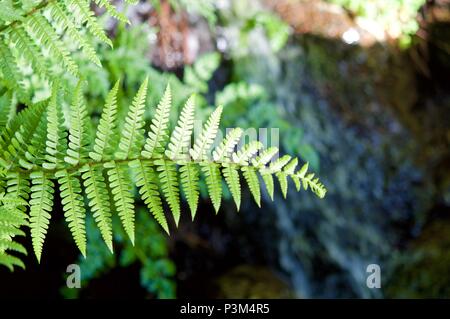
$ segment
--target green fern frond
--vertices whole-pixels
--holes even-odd
[[[213,153],[213,157],[214,161],[221,162],[226,162],[229,158],[230,155],[239,141],[244,131],[240,128],[234,128],[228,133],[219,146],[215,149]]]
[[[232,196],[234,200],[238,211],[239,211],[241,202],[241,191],[240,180],[238,170],[239,165],[235,164],[228,163],[223,165],[223,174],[226,182],[230,190]]]
[[[86,212],[84,206],[83,198],[81,194],[81,185],[78,177],[76,173],[70,173],[66,170],[55,172],[55,177],[58,178],[58,182],[60,186],[60,194],[64,212],[64,215],[76,244],[83,256],[86,256],[86,241],[85,218]]]
[[[159,177],[161,185],[161,190],[166,199],[167,203],[168,203],[175,221],[175,223],[178,227],[180,216],[180,204],[179,193],[178,180],[176,168],[175,163],[161,159],[157,159],[154,163],[157,167],[157,171],[159,172]]]
[[[136,177],[136,184],[139,188],[139,192],[142,199],[152,213],[154,217],[157,221],[168,234],[169,230],[166,218],[163,210],[162,203],[160,195],[158,188],[158,178],[156,173],[152,166],[147,162],[140,160],[135,160],[130,163],[130,167],[135,171]]]
[[[99,7],[103,7],[108,13],[111,16],[124,23],[130,23],[126,16],[122,13],[118,11],[117,10],[110,2],[109,0],[94,0],[94,1]]]
[[[83,100],[82,83],[80,80],[75,90],[75,91],[70,111],[71,111],[71,117],[69,135],[69,141],[67,151],[67,155],[63,158],[68,164],[76,165],[85,158],[87,157],[89,141],[88,128],[87,126],[88,122],[87,118],[88,116],[86,106]]]
[[[86,165],[81,168],[83,183],[85,190],[86,196],[88,199],[90,210],[92,211],[94,219],[99,228],[104,241],[111,252],[113,252],[112,233],[112,228],[110,199],[102,170],[97,167],[93,167],[89,165]]]
[[[197,165],[192,163],[188,163],[180,166],[180,177],[183,190],[187,201],[190,208],[192,220],[194,220],[196,213],[198,205],[199,197],[199,188],[198,184],[199,180],[199,171]]]
[[[78,78],[80,63],[74,61],[74,51],[81,50],[84,57],[100,67],[101,62],[96,52],[95,45],[88,35],[90,34],[112,47],[112,43],[96,16],[89,0],[46,0],[42,1],[28,0],[2,0],[0,14],[0,71],[3,76],[0,83],[16,94],[20,102],[30,105],[32,101],[31,88],[23,83],[24,75],[21,70],[22,59],[31,67],[32,72],[48,83],[51,87],[64,70]],[[107,0],[94,0],[97,5],[104,8],[108,14],[120,21],[128,23],[127,19],[123,13],[117,11],[116,6]],[[76,44],[73,48],[68,48],[66,44],[68,42]]]
[[[135,219],[134,202],[132,191],[132,182],[128,170],[128,166],[112,161],[104,164],[105,168],[107,168],[107,172],[112,195],[115,205],[117,211],[123,226],[133,245],[135,240],[134,233],[135,227],[134,223]]]
[[[126,159],[136,157],[139,153],[144,142],[144,130],[143,128],[145,123],[144,118],[145,104],[147,93],[148,78],[147,77],[139,89],[138,92],[134,98],[127,115],[123,129],[122,136],[119,143],[119,149],[116,154],[116,157],[120,159]]]
[[[205,124],[201,134],[197,139],[193,148],[191,149],[190,154],[194,161],[199,161],[207,159],[207,153],[210,149],[216,137],[218,131],[220,120],[221,114],[223,109],[220,105],[210,116],[206,124]]]
[[[97,162],[102,160],[109,159],[109,155],[113,153],[114,149],[114,134],[116,126],[117,106],[117,95],[119,87],[119,81],[117,81],[113,88],[109,93],[106,98],[106,102],[101,116],[97,130],[93,151],[89,153],[90,157]]]
[[[221,173],[219,164],[216,163],[200,162],[201,169],[205,177],[209,195],[216,212],[217,214],[221,206],[222,190]]]
[[[83,34],[81,34],[80,30],[70,15],[66,6],[63,1],[59,2],[55,1],[57,2],[52,3],[50,9],[51,15],[55,21],[61,28],[67,32],[71,39],[72,39],[76,42],[88,59],[98,66],[101,66],[101,63],[97,55],[95,50]]]
[[[164,147],[168,137],[168,128],[169,118],[172,101],[171,90],[170,86],[168,84],[163,96],[156,109],[155,115],[151,122],[150,129],[148,134],[148,138],[145,144],[144,149],[142,152],[142,156],[146,158],[150,158],[159,156],[164,154]]]
[[[60,61],[67,70],[71,73],[76,76],[78,75],[78,66],[72,58],[70,53],[63,42],[60,39],[54,28],[50,23],[44,16],[40,15],[33,15],[27,18],[26,23],[27,31],[44,46],[48,47],[50,53],[54,56],[56,61]]]
[[[158,105],[146,142],[144,115],[147,85],[147,79],[141,86],[126,115],[120,140],[111,138],[119,122],[116,99],[119,83],[115,85],[108,96],[98,127],[95,140],[91,142],[87,128],[88,119],[80,83],[75,91],[70,110],[70,121],[66,121],[62,109],[61,94],[57,82],[53,87],[52,95],[47,103],[30,106],[16,114],[10,110],[4,127],[0,132],[0,190],[6,194],[0,196],[0,207],[13,199],[19,201],[8,215],[0,216],[0,237],[7,233],[4,241],[0,238],[0,261],[9,266],[19,265],[20,259],[4,252],[7,246],[10,251],[22,251],[21,247],[11,243],[13,237],[23,233],[20,227],[25,225],[20,219],[29,201],[31,237],[34,251],[39,262],[54,203],[54,181],[58,182],[61,194],[63,208],[68,225],[76,244],[82,253],[86,255],[86,247],[84,194],[107,247],[112,251],[111,198],[125,231],[133,244],[135,239],[134,185],[138,187],[139,195],[163,229],[169,234],[169,227],[163,208],[162,197],[167,202],[177,227],[181,216],[180,188],[182,189],[194,220],[199,201],[200,172],[206,182],[208,194],[217,214],[220,208],[223,194],[223,178],[239,210],[241,202],[241,172],[257,205],[261,206],[261,194],[259,176],[263,179],[270,197],[274,196],[274,175],[279,182],[282,194],[287,197],[290,178],[297,188],[311,189],[320,199],[326,195],[326,188],[313,173],[308,173],[307,162],[297,171],[298,159],[287,155],[279,157],[277,148],[263,149],[263,145],[256,141],[243,145],[239,150],[234,151],[242,136],[242,129],[232,129],[214,150],[210,159],[210,151],[217,134],[222,108],[213,111],[189,152],[192,158],[185,156],[190,145],[194,118],[194,96],[187,100],[169,140],[168,121],[171,104],[170,86]],[[69,133],[64,122],[70,122]]]
[[[256,175],[256,170],[255,168],[250,166],[250,167],[242,167],[243,175],[246,181],[250,191],[258,207],[261,207],[261,199],[260,186],[257,174]]]
[[[34,172],[30,174],[31,182],[32,180],[30,207],[30,224],[32,243],[34,251],[38,261],[40,262],[43,244],[47,233],[51,216],[50,214],[53,204],[54,185],[49,175],[42,171],[40,172]]]
[[[187,101],[184,107],[181,112],[177,125],[173,131],[170,140],[166,154],[170,159],[175,160],[186,160],[187,152],[191,144],[191,140],[192,132],[194,124],[195,100],[195,95],[192,95]]]
[[[43,168],[51,170],[51,169],[55,169],[59,166],[62,166],[67,147],[66,136],[67,138],[67,131],[65,130],[63,113],[61,107],[61,95],[57,85],[55,85],[52,95],[48,104],[47,115],[47,129],[46,152],[46,161],[43,165]]]
[[[70,9],[75,11],[78,15],[83,23],[85,23],[87,27],[91,34],[92,34],[100,40],[107,44],[111,47],[113,46],[111,40],[107,36],[105,32],[96,19],[94,13],[90,8],[90,1],[84,0],[64,0],[65,3]]]

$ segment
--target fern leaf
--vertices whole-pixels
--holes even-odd
[[[272,174],[281,171],[284,166],[291,160],[291,156],[287,155],[285,155],[283,156],[270,164],[267,170],[267,171]]]
[[[190,208],[192,220],[194,220],[196,213],[198,205],[199,195],[199,188],[198,184],[199,180],[199,172],[196,164],[190,163],[180,166],[180,176],[181,182],[186,199]]]
[[[13,92],[9,91],[8,90],[0,99],[0,132],[2,132],[4,128],[6,128],[10,122],[12,118],[14,118],[16,111],[16,105],[17,101]]]
[[[61,103],[59,99],[59,93],[58,86],[56,83],[54,86],[52,95],[48,104],[47,117],[47,127],[46,156],[46,162],[42,164],[45,169],[54,169],[63,162],[63,158],[67,147],[66,142],[67,133],[64,127],[64,120],[61,108]]]
[[[201,169],[206,178],[206,182],[209,194],[212,202],[215,209],[216,213],[218,213],[221,204],[222,190],[222,184],[221,175],[219,167],[220,167],[218,163],[200,162]]]
[[[276,154],[278,154],[278,148],[274,147],[271,147],[262,151],[260,155],[254,159],[252,161],[253,166],[258,167],[256,168],[261,168],[271,161]]]
[[[249,187],[249,189],[258,207],[261,207],[261,201],[260,186],[257,174],[255,168],[251,166],[242,167],[243,175]]]
[[[28,179],[18,172],[12,172],[7,175],[8,180],[6,184],[7,188],[5,198],[13,198],[17,200],[21,200],[25,202],[29,199],[30,185]],[[26,209],[25,205],[17,205],[17,208],[23,211],[27,210]]]
[[[4,150],[1,158],[0,159],[0,164],[7,169],[11,169],[22,158],[24,158],[24,154],[30,141],[38,128],[41,118],[44,113],[44,104],[39,105],[34,105],[27,108],[28,112],[27,113],[26,120],[20,124],[19,128],[10,139],[10,145]]]
[[[7,22],[19,21],[22,20],[22,15],[21,17],[20,11],[15,9],[12,2],[10,1],[2,1],[1,4],[0,17],[0,21]]]
[[[210,116],[202,131],[200,136],[196,140],[194,147],[191,149],[190,153],[192,157],[195,161],[198,161],[207,159],[207,154],[216,137],[218,131],[221,114],[223,109],[220,105]]]
[[[117,10],[114,5],[111,4],[109,0],[94,0],[95,3],[100,7],[106,8],[105,9],[109,15],[124,23],[130,23],[126,16],[122,13],[117,11]]]
[[[95,17],[94,12],[90,9],[89,5],[89,1],[85,0],[63,0],[69,8],[75,9],[78,13],[83,23],[86,23],[86,25],[91,34],[93,35],[103,42],[107,44],[111,47],[113,46],[111,40],[107,36]]]
[[[234,164],[224,164],[223,167],[223,174],[226,182],[229,188],[236,205],[238,211],[239,211],[241,202],[241,192],[240,179],[239,174],[237,168],[238,166]]]
[[[29,97],[24,87],[22,80],[23,77],[18,68],[15,59],[7,45],[3,42],[1,37],[0,39],[0,70],[3,76],[2,79],[5,83],[8,88],[15,91],[18,95],[19,99],[29,104]]]
[[[120,159],[125,159],[132,158],[138,155],[143,143],[144,137],[144,112],[147,90],[148,78],[146,78],[134,98],[127,115],[123,129],[122,136],[119,143],[119,149],[116,154],[116,157]]]
[[[135,240],[134,232],[135,230],[135,220],[134,203],[132,191],[132,183],[127,167],[118,163],[112,161],[104,164],[105,168],[107,168],[108,179],[116,209],[118,213],[123,226],[133,245]]]
[[[23,157],[19,159],[19,164],[24,168],[30,170],[37,167],[40,167],[45,160],[45,144],[47,136],[47,116],[45,112],[44,112],[35,130],[35,132],[28,145],[23,158]]]
[[[129,163],[131,168],[135,171],[136,177],[136,184],[139,188],[139,193],[142,199],[149,209],[153,215],[155,219],[169,235],[169,230],[166,218],[163,210],[162,203],[157,183],[158,177],[156,173],[149,163],[141,160],[135,160]]]
[[[86,195],[89,201],[89,206],[93,214],[94,219],[99,228],[103,239],[109,250],[113,253],[112,234],[112,228],[110,200],[109,195],[103,174],[101,169],[93,167],[89,165],[86,165],[81,169],[82,173],[82,177]]]
[[[242,166],[244,166],[248,165],[248,161],[263,147],[262,143],[258,141],[253,141],[248,144],[244,145],[240,150],[232,155],[233,162],[238,164]]]
[[[73,19],[68,12],[67,8],[63,2],[54,1],[51,5],[51,10],[50,10],[52,18],[58,23],[63,30],[65,30],[72,40],[76,42],[88,59],[98,66],[101,66],[101,63],[97,55],[95,50],[89,42],[84,35],[81,34]]]
[[[114,86],[112,90],[108,93],[105,104],[99,123],[93,148],[93,151],[88,154],[92,159],[96,161],[100,161],[105,159],[109,159],[109,156],[113,153],[114,145],[114,134],[112,134],[115,130],[116,126],[117,108],[117,94],[119,86],[120,81],[117,81]]]
[[[45,172],[33,172],[30,176],[32,182],[30,206],[30,224],[32,243],[35,254],[39,263],[41,259],[42,249],[46,234],[49,226],[49,222],[51,217],[50,213],[53,205],[53,199],[54,185]]]
[[[166,156],[173,160],[186,160],[186,152],[189,148],[191,143],[191,137],[194,124],[195,97],[196,95],[192,95],[187,101],[182,111],[178,121],[177,125],[173,131],[168,145],[168,149],[166,152]]]
[[[86,257],[86,241],[85,218],[86,212],[84,206],[83,198],[81,194],[81,185],[77,174],[70,173],[66,170],[56,172],[55,177],[58,178],[58,182],[60,185],[60,194],[65,218],[77,246],[84,257]]]
[[[72,165],[76,165],[85,158],[87,157],[87,150],[89,143],[88,126],[87,128],[88,120],[88,115],[82,92],[82,83],[80,80],[75,90],[71,107],[71,116],[67,154],[64,159],[66,162]]]
[[[168,203],[175,221],[177,227],[180,219],[180,200],[177,173],[175,163],[161,159],[155,161],[155,165],[157,165],[157,170],[159,173],[159,177],[161,185],[161,190],[165,197],[167,202]]]
[[[71,73],[76,76],[78,75],[78,67],[72,58],[68,50],[63,42],[59,38],[54,28],[53,27],[44,16],[37,14],[28,16],[26,24],[27,30],[34,38],[39,40],[41,44],[49,48],[49,53],[54,57],[56,61],[61,61],[65,68]]]
[[[215,149],[213,153],[213,157],[214,161],[219,162],[226,162],[229,158],[230,153],[232,152],[239,141],[244,131],[240,128],[235,128],[228,132],[228,133],[219,146]]]
[[[267,191],[272,201],[273,201],[274,197],[274,187],[273,178],[271,174],[265,173],[261,173],[261,176],[266,186]]]
[[[162,154],[164,154],[164,147],[166,142],[168,138],[168,131],[169,118],[172,101],[171,90],[170,85],[168,85],[162,98],[157,107],[154,118],[152,119],[150,127],[150,131],[148,133],[148,137],[141,155],[146,158],[152,158],[161,157]]]
[[[281,190],[282,190],[283,197],[285,198],[287,197],[287,193],[288,187],[287,177],[286,173],[282,172],[278,172],[277,174],[276,172],[276,176],[279,182]]]
[[[13,28],[9,33],[11,40],[15,45],[17,52],[27,60],[30,62],[34,70],[40,75],[44,78],[49,78],[48,66],[44,57],[40,49],[36,44],[34,40],[26,31],[23,26],[18,26],[20,27]]]

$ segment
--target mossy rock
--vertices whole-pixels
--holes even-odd
[[[420,236],[416,239],[407,252],[401,255],[396,263],[395,269],[386,283],[385,288],[386,297],[393,298],[450,298],[450,221],[436,220],[426,227]]]
[[[246,265],[241,265],[226,273],[218,279],[219,294],[218,298],[257,299],[266,299],[289,298],[293,298],[294,295],[290,288],[269,269],[262,267]]]

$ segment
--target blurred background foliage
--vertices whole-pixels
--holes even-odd
[[[175,106],[179,107],[191,93],[195,93],[201,122],[215,104],[225,106],[223,127],[276,128],[282,152],[299,155],[317,171],[330,192],[322,202],[307,194],[290,194],[287,201],[276,200],[274,205],[265,193],[261,211],[252,203],[248,191],[244,192],[241,210],[236,215],[232,201],[226,202],[218,216],[213,215],[210,202],[204,199],[194,222],[184,215],[179,230],[168,237],[160,230],[138,202],[136,246],[131,246],[116,223],[115,255],[109,254],[95,227],[88,227],[88,258],[77,257],[75,249],[67,248],[69,234],[59,225],[48,251],[48,261],[4,280],[10,294],[15,294],[12,282],[28,285],[27,294],[74,298],[117,297],[163,298],[184,297],[262,297],[309,298],[318,297],[343,298],[450,297],[449,284],[450,142],[450,2],[446,0],[220,0],[216,1],[153,0],[122,8],[130,19],[130,26],[105,18],[104,23],[113,39],[113,51],[97,43],[102,69],[80,58],[81,71],[87,82],[85,92],[95,126],[107,92],[116,80],[121,79],[123,89],[119,97],[120,110],[125,111],[142,78],[149,76],[149,104],[155,106],[168,81],[172,86]],[[81,264],[83,290],[64,288],[66,266],[70,263]],[[368,289],[366,285],[366,265],[379,263],[382,270],[382,289]],[[36,101],[48,95],[45,84],[31,78],[28,83]],[[30,279],[33,274],[42,274],[39,279]]]

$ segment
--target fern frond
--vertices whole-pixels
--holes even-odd
[[[60,2],[56,1],[51,4],[50,11],[53,18],[59,25],[63,30],[67,30],[66,31],[72,40],[76,42],[88,59],[98,66],[101,66],[101,62],[97,55],[95,50],[86,38],[85,36],[80,33],[79,29],[73,19],[68,12],[68,9],[63,1]]]
[[[248,144],[244,145],[240,150],[232,155],[233,162],[238,164],[242,166],[247,166],[249,161],[263,146],[262,142],[257,141],[253,141]]]
[[[96,37],[103,42],[107,44],[111,47],[113,46],[111,40],[106,36],[105,32],[96,19],[94,13],[89,6],[89,1],[85,0],[63,0],[69,8],[76,11],[80,18],[82,22],[86,24],[87,27],[91,34],[92,34]]]
[[[169,234],[168,224],[164,214],[160,194],[158,188],[158,177],[156,173],[153,168],[148,163],[141,160],[135,160],[130,163],[130,167],[135,171],[136,177],[136,184],[139,188],[139,192],[143,201],[148,207],[157,221],[163,228]]]
[[[66,153],[67,146],[66,141],[67,133],[64,126],[64,119],[61,107],[60,92],[57,88],[59,86],[55,84],[52,95],[48,104],[47,117],[47,129],[46,152],[46,162],[42,164],[44,169],[55,169],[63,163],[64,154]]]
[[[175,164],[173,162],[164,160],[155,160],[155,165],[157,165],[157,170],[159,173],[159,177],[161,185],[161,190],[165,197],[167,202],[168,203],[175,221],[175,223],[178,227],[180,216],[180,204],[179,193],[178,180],[176,168]]]
[[[223,109],[220,105],[210,116],[202,131],[200,136],[196,140],[194,147],[191,149],[190,154],[192,156],[193,160],[198,161],[207,159],[207,153],[210,149],[215,139],[217,134],[220,121],[221,114]]]
[[[10,91],[8,91],[1,97],[0,98],[0,133],[6,127],[7,127],[12,118],[15,116],[17,99],[16,99],[14,94]]]
[[[220,169],[220,165],[216,163],[200,162],[201,169],[206,178],[206,182],[209,194],[215,210],[217,214],[221,206],[222,188],[222,183]]]
[[[34,38],[39,40],[41,44],[49,48],[49,53],[53,56],[56,61],[60,61],[67,70],[71,73],[76,76],[78,75],[78,66],[72,58],[70,53],[63,42],[61,41],[54,28],[44,16],[40,15],[32,15],[27,18],[26,23],[27,30]]]
[[[258,207],[261,207],[261,197],[259,180],[255,168],[251,166],[242,167],[243,175],[248,185],[250,191]]]
[[[0,132],[0,212],[9,211],[0,216],[0,262],[10,267],[20,264],[20,260],[8,252],[24,252],[23,248],[13,241],[14,236],[20,236],[24,232],[19,228],[27,223],[25,213],[28,200],[30,205],[30,225],[33,248],[39,262],[53,207],[54,180],[58,180],[64,213],[75,242],[82,254],[86,254],[85,210],[83,196],[87,197],[89,206],[108,249],[113,250],[113,242],[110,197],[124,229],[133,244],[135,237],[134,185],[138,187],[139,194],[157,221],[168,234],[169,228],[163,208],[162,197],[167,202],[177,227],[181,216],[180,189],[182,189],[194,220],[199,201],[200,171],[205,180],[209,196],[216,212],[220,209],[223,192],[222,174],[238,210],[241,203],[241,172],[257,205],[261,205],[260,175],[264,182],[270,197],[274,197],[274,175],[279,182],[283,196],[287,197],[289,178],[293,181],[297,189],[309,189],[322,199],[326,193],[325,187],[313,173],[309,173],[307,163],[297,171],[298,159],[287,155],[279,157],[277,148],[263,149],[263,145],[256,141],[244,145],[235,152],[235,147],[240,141],[243,130],[236,128],[229,132],[213,153],[213,158],[209,159],[209,153],[217,134],[222,108],[218,107],[210,116],[189,152],[192,157],[184,156],[192,136],[194,113],[194,97],[188,98],[169,140],[168,121],[171,104],[170,86],[167,88],[152,120],[148,139],[144,142],[145,129],[144,112],[147,89],[147,79],[141,86],[126,115],[119,144],[113,137],[117,121],[117,94],[119,83],[115,85],[108,96],[98,127],[95,140],[91,141],[87,125],[88,120],[80,82],[76,89],[70,109],[70,124],[68,137],[62,105],[62,96],[57,82],[53,87],[52,94],[48,102],[29,106],[17,114],[8,108],[3,120],[4,126]],[[10,202],[14,202],[14,209],[10,208]]]
[[[89,141],[88,129],[87,125],[88,123],[87,119],[88,113],[83,99],[82,84],[80,80],[75,90],[75,91],[70,111],[71,111],[71,117],[69,135],[69,141],[67,150],[67,154],[64,158],[65,161],[70,164],[75,165],[79,164],[83,159],[87,157]]]
[[[31,182],[32,180],[30,207],[30,224],[32,243],[34,251],[39,263],[41,258],[43,244],[47,233],[51,216],[50,213],[52,209],[53,203],[54,184],[53,183],[45,172],[34,172],[30,174]]]
[[[194,124],[195,99],[195,95],[192,95],[187,101],[182,111],[178,121],[177,125],[173,131],[168,145],[168,149],[166,152],[166,156],[173,160],[186,160],[187,152],[190,146],[191,142],[191,137]]]
[[[238,211],[239,211],[241,202],[241,192],[240,179],[238,171],[238,165],[228,163],[223,165],[223,174],[226,182],[229,188],[236,205]]]
[[[239,141],[244,131],[240,128],[234,128],[228,133],[219,146],[215,149],[213,153],[213,157],[214,161],[219,162],[226,162],[229,158],[230,153],[232,153],[232,152]]]
[[[6,22],[19,21],[22,19],[22,14],[21,16],[20,11],[15,9],[12,2],[8,0],[1,2],[0,19],[0,21]]]
[[[114,146],[115,142],[113,133],[116,127],[117,107],[117,94],[119,86],[120,81],[117,81],[112,90],[108,94],[106,98],[106,102],[98,125],[96,136],[93,148],[93,151],[89,153],[90,157],[97,162],[105,159],[109,159],[114,150]]]
[[[44,115],[45,105],[41,104],[42,105],[35,105],[28,107],[28,110],[25,122],[19,124],[18,130],[11,136],[10,142],[9,140],[10,145],[1,153],[0,164],[7,169],[9,169],[18,162],[25,152],[30,141],[38,129],[41,118]]]
[[[148,133],[148,137],[141,155],[146,158],[159,157],[164,153],[164,147],[166,142],[168,138],[168,128],[170,111],[172,103],[171,89],[169,84],[167,87],[161,100],[156,108],[155,115],[151,122],[150,129]]]
[[[109,0],[94,0],[94,1],[99,7],[103,7],[107,11],[109,15],[124,23],[130,24],[128,23],[130,23],[126,16],[122,13],[118,11],[117,10],[114,5],[111,4]]]
[[[104,164],[105,168],[107,168],[108,179],[116,209],[118,213],[123,226],[133,245],[135,240],[134,233],[135,227],[134,222],[135,220],[134,203],[132,191],[132,184],[129,172],[128,171],[128,167],[112,161]]]
[[[94,219],[99,228],[104,241],[111,252],[113,252],[112,235],[112,228],[110,200],[109,195],[103,174],[101,169],[86,164],[81,170],[82,174],[83,184],[85,188],[85,192],[89,202],[89,206],[93,214]]]
[[[19,98],[24,102],[29,103],[30,99],[24,87],[22,80],[23,76],[20,72],[17,66],[15,59],[7,45],[3,42],[3,38],[0,36],[0,70],[3,75],[1,79],[4,83],[7,88],[16,92]]]
[[[19,26],[10,30],[9,34],[11,42],[15,44],[16,52],[21,56],[31,63],[31,65],[36,72],[44,78],[49,78],[49,68],[43,55],[39,47],[38,47],[33,39],[27,32],[23,26]]]
[[[55,177],[58,178],[58,182],[60,186],[60,194],[64,212],[64,215],[76,244],[83,256],[86,256],[86,241],[85,218],[86,212],[84,206],[83,198],[81,194],[81,185],[77,174],[70,173],[66,170],[56,172]]]
[[[146,78],[134,98],[127,115],[123,129],[122,136],[119,143],[119,149],[116,154],[116,157],[120,159],[125,159],[132,158],[138,155],[142,147],[144,140],[144,130],[143,128],[145,123],[144,118],[145,104],[147,93],[148,78]]]
[[[198,205],[199,195],[199,172],[196,164],[190,163],[180,166],[180,177],[183,190],[184,193],[189,206],[190,207],[192,220],[194,220],[196,213]]]

